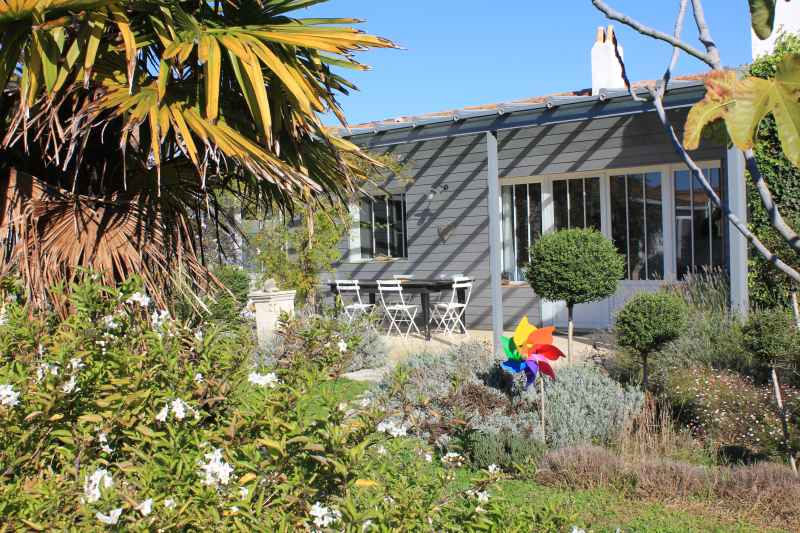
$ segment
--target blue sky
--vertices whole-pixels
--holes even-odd
[[[344,16],[365,19],[362,29],[395,40],[404,50],[378,50],[361,54],[360,59],[373,67],[369,72],[345,72],[362,89],[341,100],[350,123],[457,108],[589,87],[591,83],[589,55],[597,27],[609,23],[587,0],[511,0],[507,1],[467,0],[332,0],[324,4],[296,12],[296,16]],[[749,62],[751,48],[747,2],[743,0],[705,0],[707,18],[726,65],[737,66]],[[661,76],[668,61],[671,48],[614,23],[625,50],[626,65],[631,79],[652,79]],[[678,0],[607,0],[610,5],[646,23],[670,33],[678,5]],[[704,71],[705,66],[683,54],[677,70],[680,75]],[[684,36],[700,46],[693,20],[688,19]]]

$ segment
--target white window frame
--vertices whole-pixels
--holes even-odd
[[[671,163],[671,164],[636,166],[586,171],[559,173],[521,177],[500,178],[500,186],[541,183],[542,191],[542,234],[552,232],[554,228],[554,211],[552,191],[552,182],[557,180],[600,177],[601,215],[601,232],[610,239],[612,238],[611,217],[610,176],[654,172],[661,172],[662,210],[662,221],[664,245],[664,280],[622,280],[626,284],[650,284],[676,281],[677,277],[676,241],[675,236],[675,206],[674,173],[679,170],[689,170],[684,163]],[[721,178],[724,178],[724,161],[720,160],[706,160],[696,163],[704,171],[713,168],[719,168]]]
[[[356,201],[349,204],[349,209],[351,221],[351,225],[348,237],[348,246],[347,263],[399,262],[407,261],[410,253],[409,249],[407,229],[407,207],[408,195],[406,191],[400,192],[393,192],[371,195],[367,196],[385,197],[387,205],[387,217],[389,210],[388,200],[395,196],[402,196],[403,205],[401,221],[402,233],[404,241],[405,257],[393,257],[379,260],[374,258],[375,252],[375,241],[373,237],[373,257],[362,257],[361,252],[360,213],[361,197]],[[390,242],[389,229],[387,226],[387,242]],[[374,206],[372,212],[372,222],[374,228]]]

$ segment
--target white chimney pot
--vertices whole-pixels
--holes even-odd
[[[615,33],[612,24],[607,29],[601,27],[597,28],[596,40],[591,51],[592,81],[592,95],[597,95],[603,90],[618,90],[626,88],[623,76],[622,65],[617,57],[614,44]],[[624,59],[624,51],[622,45],[618,43],[619,56]]]

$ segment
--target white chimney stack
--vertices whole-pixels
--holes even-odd
[[[614,43],[615,35],[613,26],[611,24],[606,28],[599,27],[597,30],[596,41],[593,46],[591,52],[592,80],[592,95],[598,95],[602,89],[617,90],[626,88],[623,76],[622,65],[616,55]],[[623,46],[618,44],[619,57],[624,59]]]

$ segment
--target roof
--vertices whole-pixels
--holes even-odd
[[[451,123],[476,118],[542,109],[550,109],[564,105],[580,103],[603,102],[613,98],[630,97],[628,90],[601,90],[599,94],[593,96],[590,88],[575,91],[554,93],[506,102],[463,107],[463,108],[409,116],[405,116],[363,123],[339,129],[340,134],[348,137],[365,134],[370,134],[406,128],[417,128],[434,124],[450,122]],[[669,83],[667,92],[677,89],[698,87],[703,85],[705,73],[675,77]],[[643,80],[632,84],[633,90],[638,94],[646,93],[648,88],[656,86],[656,80]]]

